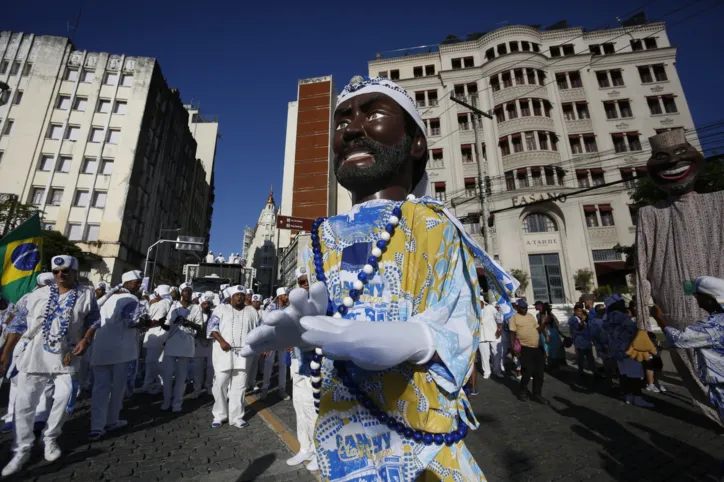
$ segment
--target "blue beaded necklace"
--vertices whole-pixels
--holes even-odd
[[[461,419],[458,423],[458,428],[449,433],[444,434],[415,430],[396,420],[378,407],[357,385],[353,377],[347,372],[347,363],[342,361],[335,361],[334,366],[340,379],[351,395],[380,422],[406,439],[427,445],[445,445],[450,446],[462,440],[468,434],[468,427]],[[373,247],[367,263],[359,273],[353,285],[347,296],[343,298],[342,304],[335,308],[331,298],[328,305],[328,314],[333,313],[333,317],[340,318],[347,314],[349,309],[359,300],[365,286],[379,269],[379,260],[384,252],[402,217],[401,203],[397,203],[393,209],[386,225],[378,240]],[[324,270],[319,230],[325,218],[318,218],[312,223],[311,239],[317,280],[327,284],[327,279]],[[321,365],[323,361],[323,349],[315,348],[310,366],[315,410],[319,412],[322,382],[321,375]],[[406,200],[413,201],[416,197],[410,194]]]
[[[44,342],[43,347],[45,351],[56,354],[60,353],[58,346],[65,337],[67,333],[73,311],[78,295],[78,291],[77,284],[74,284],[62,307],[60,306],[59,297],[59,290],[57,284],[53,284],[49,286],[50,292],[50,296],[45,308],[43,327],[42,329]],[[57,317],[59,320],[59,327],[58,332],[52,334],[51,329],[53,322]]]

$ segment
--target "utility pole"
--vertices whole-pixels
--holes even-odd
[[[487,253],[490,249],[489,234],[489,229],[487,226],[487,221],[489,213],[488,197],[485,192],[485,188],[484,179],[487,174],[487,168],[482,159],[479,152],[480,147],[477,123],[477,117],[478,115],[493,119],[492,115],[477,108],[474,104],[477,104],[477,95],[473,95],[470,99],[473,105],[459,99],[453,95],[450,95],[451,100],[471,110],[472,112],[472,123],[475,141],[474,146],[474,151],[477,163],[478,196],[480,205],[480,225],[484,240],[484,248]]]

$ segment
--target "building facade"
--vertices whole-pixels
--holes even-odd
[[[0,31],[0,79],[10,86],[8,100],[0,106],[0,191],[18,195],[21,202],[34,204],[42,211],[45,228],[61,231],[92,257],[90,271],[84,274],[92,281],[118,282],[123,271],[143,268],[148,248],[162,236],[173,237],[177,234],[208,237],[210,222],[210,205],[213,201],[213,155],[205,152],[201,161],[197,156],[197,143],[189,128],[189,114],[176,89],[169,88],[156,59],[77,50],[67,38]],[[186,255],[162,244],[153,266],[156,278],[176,282],[180,277]],[[215,151],[216,134],[212,138],[202,134],[200,141],[211,153]]]
[[[277,267],[277,234],[276,223],[277,209],[271,190],[264,207],[261,211],[256,225],[250,237],[251,241],[245,252],[246,267],[250,267],[256,270],[254,281],[252,282],[255,292],[267,296],[274,295],[273,291],[278,283],[278,279],[273,272]]]
[[[279,264],[280,270],[279,277],[280,281],[279,285],[292,289],[297,287],[296,269],[304,265],[303,255],[304,249],[306,249],[310,242],[310,235],[307,233],[298,233],[292,239],[289,245],[281,251]]]
[[[483,246],[482,229],[492,224],[488,231],[488,249],[508,270],[521,269],[531,276],[525,296],[561,304],[579,299],[573,276],[580,269],[591,269],[598,285],[625,285],[624,262],[613,246],[634,244],[636,215],[629,196],[638,176],[645,175],[645,165],[650,153],[648,138],[664,130],[683,126],[692,145],[700,149],[694,125],[675,66],[677,48],[671,45],[662,22],[617,29],[590,31],[572,27],[547,31],[525,26],[510,26],[477,36],[476,40],[444,42],[437,51],[389,58],[379,56],[368,64],[370,77],[387,77],[402,85],[415,100],[427,127],[429,158],[427,166],[430,193],[451,208]],[[491,114],[493,119],[479,117],[475,135],[471,110],[451,101],[452,96]],[[487,193],[487,210],[483,210],[478,194],[482,182]],[[480,214],[490,211],[494,216],[488,221]]]

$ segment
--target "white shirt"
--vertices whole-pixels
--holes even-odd
[[[122,292],[114,295],[107,300],[100,309],[101,319],[101,326],[96,332],[91,355],[91,366],[116,364],[132,361],[138,359],[137,324],[142,311],[139,300],[133,295],[127,292]]]
[[[227,371],[237,369],[245,369],[251,366],[254,357],[243,357],[238,354],[245,343],[248,333],[260,324],[260,318],[257,310],[250,306],[246,306],[240,310],[236,310],[230,305],[221,305],[215,309],[209,321],[208,333],[218,332],[233,349],[225,353],[221,348],[219,343],[214,343],[212,358],[215,371]]]
[[[223,264],[227,262],[223,256],[218,256],[215,260],[216,263]]]
[[[161,348],[163,343],[163,338],[165,338],[166,331],[159,326],[148,329],[145,334],[143,345],[146,348]],[[170,310],[172,301],[167,299],[162,299],[149,305],[149,316],[153,321],[157,321],[167,316]]]
[[[201,327],[202,325],[201,311],[199,305],[190,304],[188,308],[184,308],[179,301],[173,303],[164,325],[170,327],[165,336],[164,356],[179,357],[188,357],[193,358],[195,355],[195,343],[194,336],[196,332],[192,328],[182,326],[182,318],[187,320]]]
[[[70,321],[66,335],[53,350],[55,354],[44,349],[44,339],[42,326],[45,321],[45,310],[50,298],[50,287],[43,287],[34,291],[28,296],[27,307],[27,329],[26,334],[35,334],[30,340],[18,360],[17,366],[20,371],[31,374],[38,373],[42,374],[57,373],[75,373],[79,367],[80,357],[73,357],[70,365],[64,367],[63,362],[64,355],[71,351],[81,340],[90,324],[86,319],[89,315],[95,318],[99,316],[94,290],[89,287],[78,287],[78,296],[71,314]],[[51,333],[57,333],[60,328],[60,320],[56,316],[50,328]],[[59,305],[62,306],[71,291],[59,295]],[[24,339],[18,343],[23,343],[28,340]]]
[[[212,254],[208,254],[205,259],[206,263],[214,263],[214,255]]]
[[[497,340],[496,333],[498,326],[495,320],[497,311],[491,304],[487,304],[482,308],[481,333],[480,342],[491,342]]]

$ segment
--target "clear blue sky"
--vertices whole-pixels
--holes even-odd
[[[664,15],[694,0],[612,0],[596,3],[594,9],[579,0],[496,2],[467,1],[463,2],[398,1],[376,2],[279,1],[273,2],[156,1],[96,2],[35,0],[24,2],[13,0],[4,5],[0,29],[68,36],[67,22],[72,25],[82,4],[84,10],[75,40],[77,48],[157,58],[170,85],[179,88],[184,100],[198,102],[206,115],[219,115],[221,132],[216,159],[216,197],[211,239],[211,249],[227,254],[240,251],[245,225],[254,225],[272,184],[279,204],[280,198],[286,124],[287,103],[295,99],[298,79],[333,74],[339,90],[353,75],[367,73],[367,62],[379,51],[438,43],[449,33],[464,37],[467,33],[487,31],[509,24],[551,24],[566,18],[570,25],[592,29],[606,25],[615,26],[615,18],[644,4],[649,21],[662,19],[671,24],[720,1],[705,0],[663,19]],[[677,67],[697,126],[724,119],[724,100],[720,90],[724,77],[723,48],[718,36],[724,22],[724,8],[719,7],[669,29],[671,43],[680,46]]]

